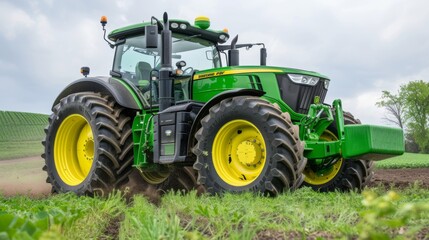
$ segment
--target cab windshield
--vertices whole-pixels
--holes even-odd
[[[140,80],[150,80],[150,72],[153,70],[159,70],[161,66],[161,43],[158,44],[159,47],[155,49],[146,49],[144,35],[126,39],[125,43],[117,46],[113,70],[121,73],[122,77],[138,85]],[[184,76],[188,75],[189,76],[195,71],[216,68],[221,66],[219,55],[215,45],[211,42],[198,38],[198,35],[194,36],[188,36],[176,34],[173,34],[172,45],[172,63],[174,68],[176,68],[175,64],[180,61],[184,61],[187,65],[182,68],[184,71]]]

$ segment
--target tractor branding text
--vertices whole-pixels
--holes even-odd
[[[254,69],[245,69],[229,70],[213,72],[207,73],[197,74],[194,76],[194,80],[198,80],[206,78],[221,76],[226,75],[240,74],[247,73],[267,72],[282,72],[281,70],[275,69],[262,69],[256,68]]]

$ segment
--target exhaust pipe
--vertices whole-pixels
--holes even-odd
[[[163,16],[163,29],[161,32],[161,67],[159,71],[159,110],[160,112],[175,104],[174,97],[172,71],[173,73],[172,60],[172,33],[169,27],[169,22],[167,13],[165,12]]]

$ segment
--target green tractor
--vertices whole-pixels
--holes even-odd
[[[210,21],[205,17],[197,17],[194,24],[181,20],[171,20],[165,12],[162,21],[152,17],[151,21],[129,26],[112,31],[106,40],[106,17],[101,19],[105,40],[116,50],[110,77],[87,77],[90,68],[81,68],[85,77],[68,85],[55,100],[43,143],[45,166],[53,192],[72,192],[89,195],[104,194],[127,183],[132,172],[140,172],[141,183],[160,188],[170,187],[189,190],[198,186],[213,194],[225,192],[254,192],[274,196],[286,190],[293,190],[301,186],[309,186],[318,191],[342,191],[362,189],[371,179],[374,161],[402,154],[404,150],[403,132],[399,129],[362,124],[349,113],[343,112],[340,100],[335,100],[331,106],[324,102],[331,79],[316,72],[287,68],[266,66],[267,53],[264,44],[237,44],[237,36],[232,40],[230,46],[225,44],[229,38],[228,30],[217,31],[209,29]],[[239,48],[260,47],[260,66],[239,66]]]

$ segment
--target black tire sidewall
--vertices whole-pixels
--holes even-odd
[[[54,147],[55,139],[57,135],[59,128],[65,119],[70,115],[77,114],[84,117],[88,122],[91,128],[94,137],[98,135],[96,125],[90,109],[80,102],[71,102],[63,105],[61,107],[55,115],[47,133],[45,155],[46,153],[46,164],[49,170],[48,170],[51,175],[51,180],[55,188],[60,190],[60,192],[69,192],[69,191],[83,194],[88,188],[92,180],[94,172],[95,167],[98,159],[98,155],[96,150],[99,148],[99,141],[94,141],[94,156],[91,168],[89,172],[87,177],[79,184],[75,186],[69,185],[62,180],[58,173],[55,162],[54,153]]]
[[[222,114],[211,121],[209,125],[205,130],[206,133],[214,133],[205,137],[201,144],[202,144],[203,148],[208,150],[208,154],[204,162],[207,164],[207,168],[204,168],[205,174],[208,178],[206,185],[209,191],[211,191],[209,184],[219,185],[221,189],[227,189],[234,192],[253,191],[265,192],[264,184],[269,178],[268,170],[272,168],[273,161],[268,157],[273,155],[274,147],[269,140],[274,138],[274,137],[268,126],[258,113],[257,108],[252,109],[244,105],[245,106],[240,106],[224,108]],[[232,186],[219,177],[214,166],[211,152],[214,140],[216,135],[225,124],[234,120],[244,120],[253,124],[260,132],[264,140],[266,148],[266,157],[265,164],[259,176],[246,186]]]

